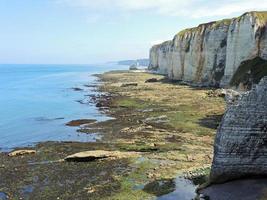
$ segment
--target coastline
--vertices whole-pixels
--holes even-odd
[[[32,148],[37,151],[36,155],[27,155],[20,157],[8,157],[7,153],[0,153],[1,164],[0,173],[3,178],[0,182],[0,192],[7,194],[11,198],[21,197],[28,198],[40,196],[46,199],[60,197],[85,199],[89,196],[94,199],[146,199],[163,196],[176,191],[176,187],[173,181],[179,176],[189,178],[195,181],[199,179],[205,179],[209,171],[212,155],[212,148],[216,127],[225,108],[224,100],[219,97],[210,97],[208,89],[194,88],[169,82],[160,75],[140,72],[136,73],[128,71],[114,71],[98,75],[101,84],[97,89],[100,95],[90,97],[95,103],[99,110],[113,119],[106,121],[82,125],[79,132],[86,134],[97,133],[102,136],[100,140],[90,143],[68,142],[47,142],[39,144]],[[141,155],[137,158],[103,159],[98,161],[85,163],[51,162],[60,160],[71,154],[89,150],[102,150],[128,152],[137,152]],[[65,194],[66,187],[72,192]],[[165,187],[158,187],[163,182]],[[153,79],[155,82],[146,82]],[[63,191],[62,184],[66,186]],[[21,180],[15,182],[15,178]],[[41,188],[46,188],[42,192]],[[59,181],[63,178],[63,182]]]

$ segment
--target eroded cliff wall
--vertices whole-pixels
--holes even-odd
[[[247,85],[248,81],[257,83],[262,76],[267,75],[267,12],[249,12],[237,18],[218,21],[200,25],[194,28],[184,30],[180,32],[171,40],[158,45],[153,46],[150,51],[150,64],[149,69],[154,70],[162,74],[166,74],[170,79],[181,80],[197,84],[212,86],[238,86]],[[254,60],[258,62],[260,60],[260,65],[263,65],[264,72],[253,73],[250,67],[244,66],[244,62],[250,61],[254,64]],[[240,77],[235,74],[242,71],[242,76]],[[238,80],[233,79],[238,77]]]
[[[229,107],[224,116],[221,124],[216,135],[214,151],[214,157],[211,171],[210,180],[216,183],[238,178],[249,176],[267,176],[267,76],[261,80],[259,84],[249,92],[245,93],[236,104]]]

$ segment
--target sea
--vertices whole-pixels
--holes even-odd
[[[100,121],[109,119],[97,109],[94,103],[88,103],[88,95],[97,93],[94,87],[88,87],[88,85],[94,85],[99,83],[98,79],[93,75],[113,70],[129,69],[127,66],[110,63],[108,64],[86,65],[25,65],[27,64],[19,65],[15,64],[0,65],[0,151],[9,151],[17,147],[25,147],[34,145],[40,142],[51,141],[72,141],[87,142],[97,140],[99,136],[96,134],[89,135],[77,132],[77,127],[69,127],[65,125],[68,121],[80,119],[95,119]]]

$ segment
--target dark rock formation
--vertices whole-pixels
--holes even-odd
[[[230,106],[224,116],[221,124],[218,130],[215,142],[214,156],[210,178],[212,182],[222,182],[233,179],[250,176],[258,176],[267,175],[267,76],[261,80],[261,82],[249,92],[245,93],[236,104]]]
[[[125,83],[120,86],[122,87],[137,87],[138,85],[138,83]]]
[[[98,120],[90,119],[81,119],[77,120],[73,120],[67,123],[66,126],[79,126],[87,124],[91,124],[97,121]]]
[[[158,82],[158,79],[156,78],[151,78],[147,80],[146,79],[145,83],[151,83]]]
[[[200,191],[202,195],[201,196],[207,197],[202,199],[217,200],[262,200],[266,199],[266,195],[265,191],[267,187],[267,179],[242,179],[240,180],[236,180],[221,184],[216,184],[204,189]]]

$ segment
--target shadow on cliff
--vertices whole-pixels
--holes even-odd
[[[246,89],[250,90],[251,89],[253,84],[258,84],[263,77],[266,76],[267,76],[267,60],[263,59],[260,57],[256,57],[253,59],[244,61],[241,64],[238,68],[233,76],[233,77],[230,84],[237,87],[241,85]]]
[[[209,115],[204,118],[200,119],[198,122],[198,124],[204,127],[213,129],[217,130],[218,126],[219,126],[223,116],[223,114],[219,115]]]

